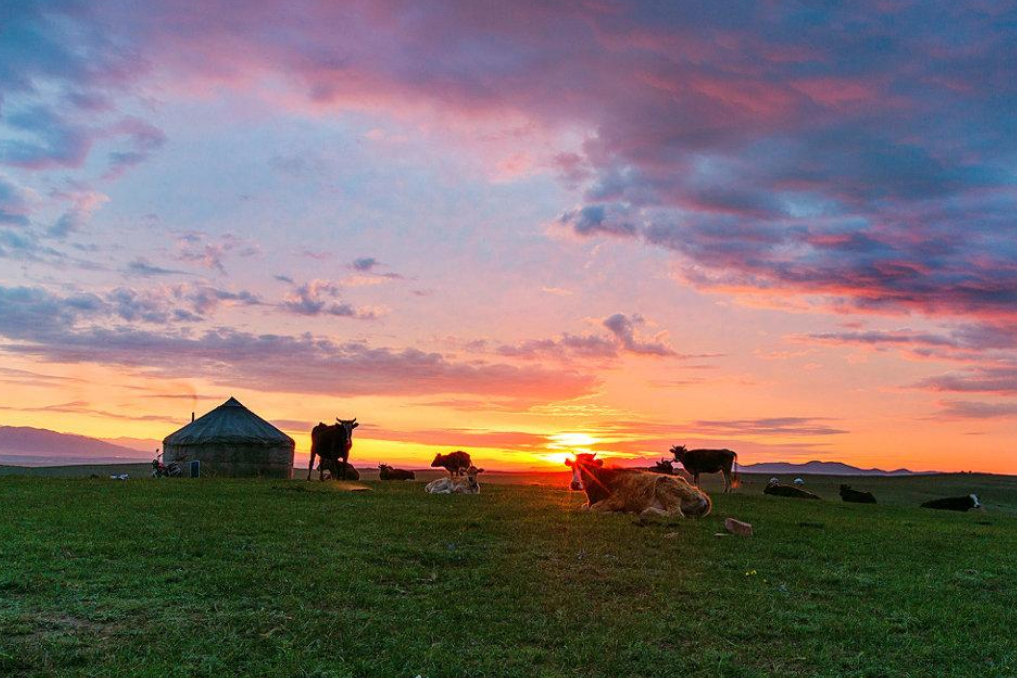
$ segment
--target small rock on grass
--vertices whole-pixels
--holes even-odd
[[[727,531],[733,534],[744,537],[749,537],[753,535],[753,528],[751,524],[731,518],[727,518],[724,524]]]

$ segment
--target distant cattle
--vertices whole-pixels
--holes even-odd
[[[410,470],[398,469],[386,464],[379,464],[379,476],[381,480],[415,480],[415,472]]]
[[[430,494],[479,494],[480,488],[478,474],[483,473],[485,470],[471,465],[466,469],[464,477],[443,477],[429,482],[425,487],[425,491]]]
[[[845,484],[841,484],[839,490],[840,497],[845,502],[875,504],[877,503],[876,498],[870,492],[866,492],[854,490]]]
[[[312,444],[307,479],[310,480],[316,456],[323,460],[330,460],[338,471],[340,479],[346,480],[350,468],[348,461],[352,443],[353,429],[359,426],[355,418],[351,420],[343,420],[336,418],[336,424],[328,425],[321,422],[312,429],[311,436]],[[324,471],[329,469],[329,465],[319,463],[319,480],[324,480]]]
[[[781,484],[776,478],[772,478],[768,483],[764,490],[764,494],[775,496],[794,498],[821,500],[819,496],[811,492],[789,485]]]
[[[327,479],[336,480],[342,478],[347,480],[356,481],[360,480],[360,473],[352,464],[338,460],[321,459],[319,463],[319,471],[323,479]]]
[[[674,446],[670,450],[677,462],[681,463],[691,475],[695,485],[699,486],[699,474],[723,472],[725,483],[724,493],[729,491],[733,485],[737,485],[737,453],[727,449],[699,449],[689,450],[684,446]]]
[[[944,498],[932,500],[922,503],[920,507],[924,508],[965,512],[972,509],[981,509],[982,507],[975,493],[965,496]]]
[[[595,458],[595,454],[577,454],[574,460],[566,460],[565,464],[573,469],[571,489],[585,491],[588,501],[586,506],[591,510],[636,513],[643,519],[654,517],[704,517],[710,513],[712,504],[708,495],[682,478],[640,470],[604,467],[603,461]]]
[[[669,475],[674,475],[674,471],[673,462],[670,460],[664,459],[657,462],[652,466],[647,469],[651,472]]]
[[[456,451],[448,454],[437,454],[431,464],[432,468],[442,467],[449,471],[450,477],[462,476],[472,464],[471,458],[469,454],[463,451]]]

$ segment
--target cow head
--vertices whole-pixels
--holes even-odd
[[[570,490],[575,491],[583,491],[583,487],[580,469],[582,466],[591,467],[603,467],[604,461],[596,458],[596,453],[583,453],[575,455],[575,459],[566,459],[564,463],[572,469],[572,479],[570,485]]]
[[[444,455],[440,453],[437,453],[431,464],[431,467],[440,467],[444,459]]]
[[[974,494],[970,494],[969,496],[973,503],[972,506],[973,509],[979,510],[983,508],[979,501],[978,497]]]
[[[479,483],[477,478],[477,474],[485,472],[483,468],[478,468],[472,465],[466,470],[466,484],[470,493],[479,493]]]
[[[679,446],[674,446],[670,448],[670,452],[673,454],[675,461],[682,463],[684,459],[687,449],[685,445]]]
[[[348,451],[352,446],[353,429],[359,426],[356,419],[344,420],[336,417],[337,426],[341,427],[344,432],[346,440],[346,451]]]
[[[348,437],[352,437],[352,433],[355,428],[359,426],[359,424],[355,418],[348,420],[344,420],[337,417],[336,420],[337,424],[341,426],[346,432]]]

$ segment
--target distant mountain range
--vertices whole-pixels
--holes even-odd
[[[902,476],[935,473],[928,471],[917,472],[902,468],[889,471],[877,468],[863,469],[840,462],[830,462],[813,460],[805,463],[770,462],[742,465],[738,468],[741,472],[757,474],[791,474],[804,475],[808,474],[823,475],[868,476]]]
[[[30,427],[0,426],[0,464],[31,466],[108,463],[119,463],[151,460],[154,455],[155,446],[149,445],[149,453],[90,437]]]
[[[161,442],[153,439],[122,438],[102,439],[30,427],[0,426],[0,465],[33,466],[125,463],[151,460],[157,448],[161,448]],[[794,475],[899,476],[925,474],[935,472],[916,472],[906,469],[885,470],[881,469],[862,469],[844,463],[814,460],[805,463],[769,462],[742,465],[739,470],[746,473],[777,475]],[[533,471],[547,472],[545,467]]]

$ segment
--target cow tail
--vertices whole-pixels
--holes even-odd
[[[739,485],[738,472],[738,456],[737,452],[734,453],[733,470],[732,487],[736,489]]]

